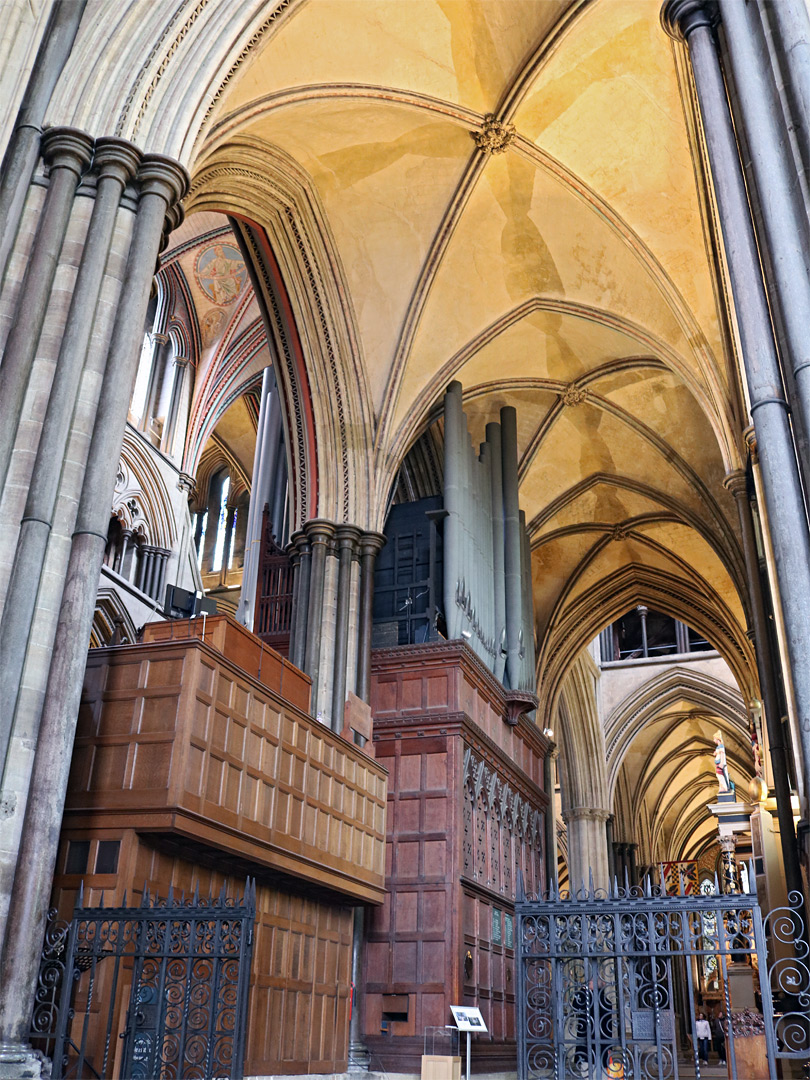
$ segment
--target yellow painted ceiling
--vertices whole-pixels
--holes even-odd
[[[677,49],[660,27],[658,0],[307,0],[259,46],[222,92],[199,153],[199,166],[234,139],[247,137],[278,161],[292,159],[309,177],[346,287],[375,428],[351,436],[364,442],[385,482],[435,412],[448,381],[461,380],[475,437],[505,402],[519,409],[522,503],[532,530],[537,627],[541,642],[567,601],[632,561],[705,583],[743,628],[734,505],[721,480],[740,461],[734,360],[727,340],[706,184],[694,131],[694,108]],[[485,155],[471,137],[492,112],[515,127],[515,139],[504,153]],[[628,535],[605,546],[606,529],[627,523]],[[562,404],[570,385],[585,392],[577,404]]]

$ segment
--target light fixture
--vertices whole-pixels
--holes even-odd
[[[554,735],[553,729],[549,727],[545,727],[542,732],[544,736],[552,740]]]

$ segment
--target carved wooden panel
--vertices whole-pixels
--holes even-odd
[[[319,883],[365,901],[380,902],[384,880],[385,772],[368,755],[289,703],[197,639],[90,652],[67,802],[69,811],[103,812],[111,824],[129,824],[135,815],[141,828],[185,836],[194,841],[229,850],[243,859]]]
[[[245,1067],[245,1075],[292,1074],[343,1072],[347,1066],[352,924],[352,909],[333,896],[311,897],[259,879],[256,891],[257,909],[251,977]],[[218,893],[224,885],[229,895],[242,895],[245,878],[232,868],[226,853],[219,854],[218,869],[154,845],[131,829],[108,829],[92,824],[78,828],[68,822],[63,830],[54,885],[53,903],[63,917],[70,916],[81,881],[87,906],[98,905],[102,894],[107,905],[140,902],[145,882],[152,895],[166,896],[171,886],[178,892]],[[119,842],[116,873],[96,873],[100,843]],[[77,846],[85,857],[86,872],[66,873]],[[122,1009],[127,987],[122,984]]]
[[[365,965],[364,1029],[375,1067],[394,1072],[418,1071],[424,1027],[451,1023],[450,1004],[478,1005],[486,1018],[490,1035],[475,1042],[474,1055],[481,1070],[513,1069],[515,1061],[514,978],[514,894],[519,867],[530,889],[542,881],[544,812],[548,801],[539,784],[547,741],[526,718],[510,728],[502,689],[464,645],[443,643],[436,646],[402,647],[373,653],[371,694],[376,757],[389,771],[386,880],[390,893],[383,906],[369,913]],[[407,1002],[407,1010],[393,1009],[392,1002]]]

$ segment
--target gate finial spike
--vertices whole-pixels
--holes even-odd
[[[74,905],[74,910],[77,908],[82,908],[84,905],[84,880],[82,879],[80,883],[79,889],[77,895]]]
[[[664,874],[663,864],[659,862],[659,879],[661,891],[662,896],[666,895],[666,886]]]
[[[685,876],[682,867],[679,867],[679,896],[681,897],[685,896],[685,891],[684,887],[685,883]]]
[[[627,864],[625,863],[623,868],[624,870],[624,887],[627,895],[630,896],[630,889],[629,874]]]
[[[715,870],[714,877],[714,890],[716,895],[720,895],[720,888],[718,876]]]
[[[141,906],[144,907],[149,907],[149,892],[147,880],[144,880],[142,895]]]
[[[199,902],[199,879],[195,883],[195,887],[193,897],[193,903],[196,907]]]
[[[613,880],[613,898],[618,900],[619,896],[619,889],[618,878],[614,873]]]
[[[127,907],[128,890],[125,889],[122,900],[122,907]]]
[[[525,899],[525,893],[523,879],[523,874],[521,868],[518,868],[517,872],[516,891],[516,900],[522,903]]]
[[[595,892],[592,866],[589,866],[589,896],[593,899]]]
[[[644,881],[644,893],[646,897],[650,898],[652,895],[651,878],[649,874],[646,874]]]
[[[171,905],[174,900],[174,888],[173,883],[169,885],[169,890],[167,898],[167,905]]]
[[[104,890],[102,890],[101,893],[99,902],[98,907],[100,908],[104,908]]]
[[[748,859],[748,892],[750,896],[756,893],[756,883],[754,863],[753,857]]]

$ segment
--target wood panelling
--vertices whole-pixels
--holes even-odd
[[[302,895],[258,878],[256,891],[257,909],[250,988],[245,1075],[343,1072],[347,1063],[352,926],[352,908],[335,900]],[[107,907],[123,903],[139,905],[145,883],[152,895],[166,896],[170,887],[191,894],[197,887],[202,895],[217,894],[224,885],[229,895],[242,895],[245,878],[232,870],[227,854],[222,852],[220,869],[213,869],[159,849],[133,829],[65,828],[62,834],[52,901],[62,917],[69,917],[82,881],[86,906],[96,906],[103,896]],[[89,841],[87,866],[90,871],[95,867],[99,841],[120,840],[119,868],[115,874],[65,873],[70,842]],[[126,1009],[127,982],[121,986],[120,1015]]]
[[[548,744],[534,724],[525,718],[509,727],[503,690],[464,644],[444,642],[425,646],[407,646],[373,652],[371,693],[376,756],[389,770],[386,871],[389,895],[381,907],[368,914],[363,1029],[372,1054],[371,1068],[399,1072],[419,1071],[424,1027],[451,1023],[450,1004],[479,1005],[487,1021],[490,1036],[476,1039],[472,1056],[479,1069],[515,1068],[514,988],[513,898],[518,866],[531,886],[542,884],[543,815],[548,801],[541,787],[543,757]],[[408,1001],[407,1017],[390,1011],[391,995]]]
[[[196,638],[90,651],[66,807],[66,822],[76,826],[91,813],[96,827],[135,826],[141,831],[168,833],[230,852],[244,860],[320,884],[364,901],[379,903],[383,898],[386,771],[363,751],[307,715],[213,649]]]
[[[310,709],[311,679],[287,659],[226,613],[204,619],[200,617],[188,620],[171,620],[149,623],[143,628],[142,639],[144,643],[172,641],[180,638],[199,637],[247,673],[275,691],[282,697],[305,712]]]

